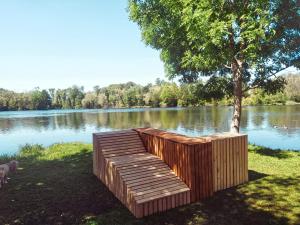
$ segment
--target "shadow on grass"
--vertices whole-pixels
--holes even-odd
[[[281,159],[285,159],[293,157],[293,155],[289,153],[293,152],[297,152],[295,151],[288,151],[276,150],[265,147],[253,145],[252,144],[249,148],[249,152],[250,151],[254,152],[260,155],[273,157],[276,158]]]
[[[257,225],[264,224],[288,224],[288,218],[283,215],[289,212],[284,211],[276,215],[277,207],[276,202],[279,198],[282,202],[282,209],[289,210],[289,201],[284,198],[286,194],[286,187],[294,185],[299,187],[300,178],[273,177],[253,171],[249,171],[250,183],[216,193],[213,197],[193,204],[141,219],[135,219],[129,212],[92,173],[92,159],[91,150],[83,147],[76,153],[56,159],[47,159],[41,160],[36,157],[20,158],[20,168],[8,185],[0,190],[0,224],[103,224],[107,225],[114,224],[126,225],[133,224],[177,225],[190,224],[253,224]],[[274,211],[269,209],[273,207]]]
[[[1,201],[0,208],[0,224],[79,224],[83,215],[97,215],[122,206],[120,204],[101,182],[100,183],[92,173],[92,166],[91,151],[83,147],[78,153],[53,160],[40,160],[37,158],[40,154],[23,157],[19,158],[20,163],[20,167],[7,185],[0,189],[0,197]]]
[[[257,172],[257,171],[252,170],[248,170],[249,181],[252,181],[260,179],[265,177],[269,175],[266,174]]]

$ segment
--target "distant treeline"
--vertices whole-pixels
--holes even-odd
[[[155,83],[144,86],[130,82],[123,84],[114,84],[104,87],[95,86],[93,91],[89,92],[85,92],[83,87],[75,86],[65,89],[57,89],[41,90],[37,88],[31,91],[23,93],[18,93],[0,88],[0,111],[17,110],[32,110],[55,109],[76,109],[85,108],[89,109],[104,108],[137,107],[160,107],[195,106],[207,104],[217,104],[228,105],[232,103],[231,97],[224,91],[226,88],[222,86],[222,80],[227,78],[219,78],[208,84],[200,80],[196,83],[188,84],[178,84],[157,79]],[[269,95],[258,89],[250,91],[244,100],[244,104],[250,105],[269,104],[285,104],[287,101],[300,102],[300,75],[290,74],[286,76],[287,84],[284,91],[273,95]]]

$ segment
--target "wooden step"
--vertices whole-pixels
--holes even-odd
[[[94,144],[94,162],[94,172],[102,181],[129,210],[138,218],[186,204],[190,203],[190,190],[185,183],[178,178],[173,171],[169,168],[167,164],[158,157],[147,152],[142,141],[136,131],[129,130],[125,131],[108,132],[95,134],[93,138]]]

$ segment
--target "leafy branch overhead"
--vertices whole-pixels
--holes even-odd
[[[129,0],[130,19],[137,22],[141,29],[143,39],[145,43],[161,51],[161,58],[164,62],[168,77],[173,78],[178,75],[182,77],[182,81],[187,82],[195,81],[200,76],[221,76],[230,74],[234,62],[240,63],[243,77],[243,91],[258,87],[272,93],[281,89],[285,83],[283,77],[275,77],[277,73],[291,66],[300,67],[300,1],[269,1],[265,0],[259,1],[236,1],[232,0],[220,1],[198,0]]]

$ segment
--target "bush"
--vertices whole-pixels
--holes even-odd
[[[38,144],[25,144],[25,145],[20,147],[20,154],[18,154],[22,157],[31,157],[36,156],[34,157],[41,155],[43,150],[45,150],[45,149],[42,145]]]

